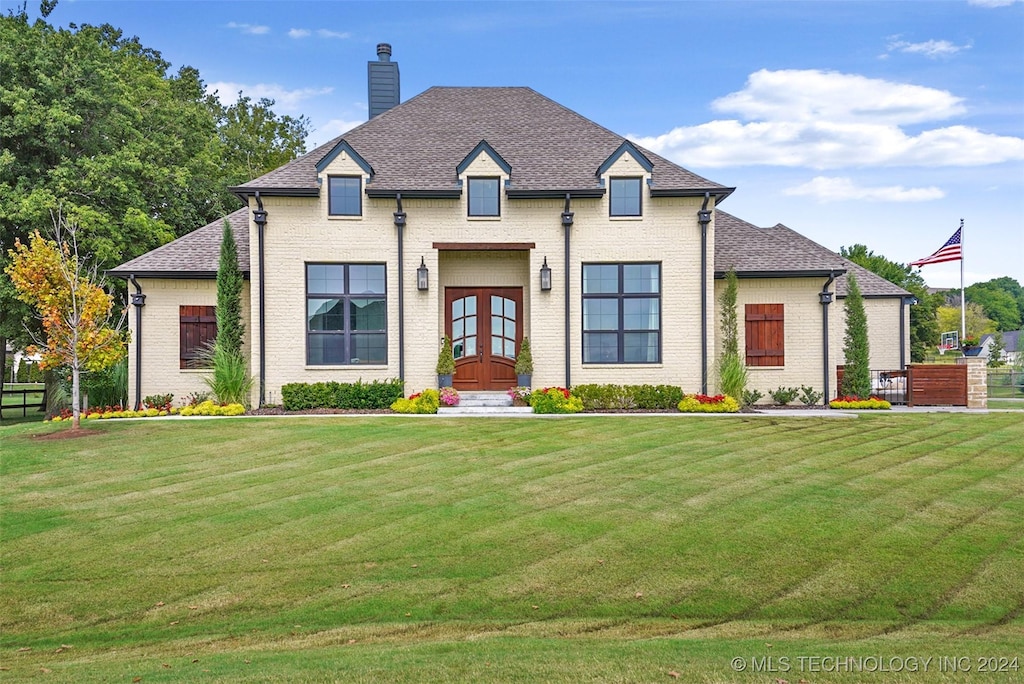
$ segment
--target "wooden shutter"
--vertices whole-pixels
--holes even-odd
[[[213,342],[217,337],[216,306],[179,306],[180,368],[193,368],[199,366],[198,360],[201,349],[209,342]]]
[[[746,304],[745,312],[746,365],[751,366],[784,366],[784,321],[783,304]]]

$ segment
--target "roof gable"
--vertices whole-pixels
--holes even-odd
[[[373,168],[355,150],[346,140],[340,139],[337,143],[320,161],[316,163],[315,168],[318,174],[323,172],[337,157],[343,153],[347,154],[364,172],[372,180],[374,173]]]
[[[461,177],[474,161],[482,154],[486,155],[506,174],[511,175],[512,167],[485,140],[481,140],[474,148],[459,164],[456,168],[456,176]]]
[[[630,155],[645,171],[649,173],[653,171],[653,165],[651,161],[639,151],[635,145],[628,140],[624,140],[620,146],[597,168],[596,175],[599,179],[606,174],[609,169],[625,154]]]

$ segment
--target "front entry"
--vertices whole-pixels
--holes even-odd
[[[456,365],[453,386],[460,390],[503,390],[516,385],[515,358],[523,336],[522,317],[522,287],[479,288],[447,287],[445,291],[445,331],[451,339]]]

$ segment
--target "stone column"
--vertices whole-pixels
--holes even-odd
[[[967,409],[987,409],[987,359],[980,357],[962,357],[957,360],[957,365],[967,365]]]

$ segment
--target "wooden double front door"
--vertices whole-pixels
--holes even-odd
[[[515,360],[523,337],[522,310],[522,288],[506,287],[499,288],[487,287],[468,288],[449,287],[445,289],[445,333],[451,338],[456,365],[453,386],[461,390],[502,390],[516,385]]]

